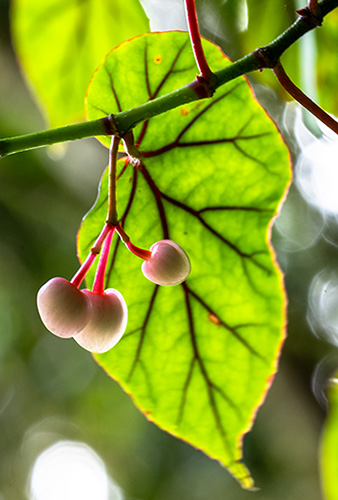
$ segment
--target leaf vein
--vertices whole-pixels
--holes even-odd
[[[159,213],[163,231],[163,235],[164,239],[169,239],[169,230],[166,216],[164,208],[161,197],[161,193],[143,163],[141,163],[139,168],[145,179],[154,196]]]
[[[203,218],[200,214],[200,212],[185,204],[167,195],[161,191],[159,191],[160,195],[167,201],[173,205],[178,207],[190,214],[198,219],[201,224],[212,234],[219,239],[237,254],[241,259],[250,259],[256,266],[269,273],[270,273],[270,269],[261,264],[254,259],[254,256],[258,254],[265,254],[265,251],[258,251],[251,253],[246,253],[239,249],[236,245],[226,238],[203,219]]]
[[[152,294],[146,314],[142,326],[137,330],[141,330],[141,333],[137,348],[132,366],[127,377],[127,381],[129,382],[133,375],[137,365],[140,360],[142,348],[143,346],[146,333],[146,329],[152,312],[157,294],[159,289],[159,285],[156,285]]]
[[[267,362],[267,360],[247,342],[247,341],[237,330],[240,328],[252,326],[260,326],[257,324],[249,323],[245,324],[237,325],[233,327],[223,320],[219,314],[211,307],[195,292],[186,284],[186,289],[191,296],[195,298],[196,301],[200,303],[200,304],[208,313],[213,315],[218,318],[220,324],[234,336],[238,341],[242,343],[243,346],[247,348],[250,353],[265,362]]]
[[[105,64],[104,66],[105,70],[108,76],[110,83],[110,85],[114,98],[119,112],[122,112],[122,109],[119,98],[116,91],[113,81],[113,79],[112,75],[106,66]]]
[[[146,70],[146,83],[147,89],[149,96],[149,100],[152,100],[156,98],[164,84],[172,73],[174,72],[173,69],[179,58],[189,39],[182,45],[173,61],[173,62],[167,73],[166,73],[153,94],[151,92],[148,70],[148,62],[147,57],[145,62]],[[149,124],[149,120],[146,120],[143,124],[140,134],[136,142],[136,146],[139,148],[144,138]],[[147,49],[147,44],[146,47]]]
[[[198,363],[203,377],[205,381],[210,405],[217,429],[227,452],[231,454],[231,448],[222,422],[215,396],[214,391],[220,392],[218,387],[211,381],[205,366],[200,355],[197,343],[194,321],[192,309],[189,294],[189,290],[184,282],[182,285],[184,291],[186,308],[189,327],[189,331],[193,349],[194,357]],[[222,391],[222,395],[232,409],[239,411],[237,407],[229,397]]]

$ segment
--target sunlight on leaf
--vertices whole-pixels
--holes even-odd
[[[116,0],[112,1],[98,0],[50,0],[46,2],[32,2],[28,0],[14,0],[11,15],[15,46],[29,81],[41,107],[47,114],[51,125],[57,126],[84,118],[83,106],[86,89],[94,69],[109,50],[126,39],[149,30],[148,20],[138,0]]]
[[[337,472],[338,468],[338,384],[337,373],[335,378],[331,379],[328,395],[329,403],[329,411],[322,439],[321,451],[320,458],[322,485],[326,500],[336,500],[338,495],[338,476]]]
[[[104,355],[96,355],[97,361],[131,396],[148,418],[167,431],[200,449],[223,464],[245,488],[252,488],[253,482],[242,461],[242,437],[250,429],[256,412],[263,400],[277,368],[277,361],[284,335],[285,299],[281,275],[268,242],[270,221],[275,214],[290,180],[288,152],[275,126],[255,99],[245,79],[239,78],[218,91],[213,99],[197,102],[175,109],[136,127],[135,136],[143,156],[142,164],[136,169],[123,158],[118,163],[118,209],[121,222],[133,243],[147,249],[156,241],[169,238],[177,242],[190,256],[192,271],[187,281],[176,287],[159,287],[148,281],[141,272],[141,260],[128,252],[119,239],[115,237],[105,284],[121,291],[128,305],[129,321],[125,335],[116,347]],[[109,54],[95,74],[88,91],[87,110],[90,119],[127,109],[186,84],[194,78],[196,69],[187,34],[172,32],[146,35],[123,44]],[[99,198],[81,226],[78,242],[80,260],[84,259],[105,221],[107,208],[107,174],[102,180]],[[205,41],[206,55],[214,71],[229,63],[218,47]],[[91,286],[94,273],[93,269],[88,279]]]

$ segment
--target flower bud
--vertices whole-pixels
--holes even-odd
[[[105,352],[112,348],[121,338],[126,328],[127,322],[127,307],[123,297],[117,290],[109,289],[102,294],[97,294],[88,290],[83,290],[83,292],[89,299],[92,305],[92,312],[90,320],[84,329],[78,334],[73,336],[77,343],[90,352],[99,353]]]
[[[40,316],[46,328],[59,337],[67,338],[71,337],[83,329],[90,319],[91,307],[90,301],[86,295],[67,280],[63,278],[57,277],[50,280],[41,287],[37,296],[37,305]]]
[[[186,280],[191,270],[190,261],[184,250],[176,243],[170,240],[161,240],[151,246],[151,257],[142,264],[142,272],[149,280],[159,285],[171,286],[172,285],[177,285]]]

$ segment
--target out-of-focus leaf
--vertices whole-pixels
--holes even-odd
[[[269,228],[290,179],[288,152],[276,128],[254,97],[244,78],[240,78],[219,90],[213,99],[192,103],[156,117],[136,127],[135,136],[143,156],[142,166],[134,167],[121,158],[118,165],[118,209],[123,226],[135,244],[148,249],[155,241],[168,237],[180,244],[190,256],[192,271],[186,282],[176,287],[159,287],[146,280],[140,269],[141,261],[127,250],[118,238],[114,239],[105,285],[120,290],[128,304],[129,316],[127,331],[117,346],[106,354],[95,356],[98,362],[133,398],[137,406],[160,427],[190,443],[222,462],[245,488],[252,488],[253,481],[242,463],[241,441],[248,430],[272,380],[284,336],[285,302],[282,279],[269,244]],[[110,53],[96,72],[89,88],[87,101],[88,117],[92,119],[132,107],[167,93],[191,81],[197,71],[187,34],[171,32],[146,35],[121,45]],[[107,208],[107,175],[104,175],[97,203],[82,224],[78,239],[79,257],[84,259],[105,221]],[[205,51],[212,68],[216,70],[229,63],[216,45],[205,42]],[[87,282],[92,285],[94,273],[92,269]]]
[[[328,393],[329,407],[329,411],[325,427],[322,438],[322,442],[320,458],[322,485],[326,500],[336,500],[338,497],[338,384],[337,373],[330,383],[330,387]]]
[[[108,51],[126,39],[149,30],[148,21],[138,0],[116,0],[112,1],[98,0],[50,0],[46,1],[14,0],[11,15],[15,46],[26,75],[42,108],[46,112],[52,125],[56,126],[84,119],[84,100],[86,89],[93,71]]]
[[[322,28],[316,32],[318,44],[317,73],[319,98],[320,103],[328,112],[338,116],[337,82],[338,80],[338,69],[336,61],[337,48],[338,44],[338,33],[337,29],[338,21],[338,9],[330,13],[324,20]]]

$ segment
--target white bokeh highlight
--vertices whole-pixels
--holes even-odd
[[[338,346],[338,273],[329,269],[325,269],[314,277],[310,287],[309,296],[309,301],[307,317],[310,326],[315,335],[333,344]]]
[[[296,252],[303,251],[315,245],[319,240],[322,235],[324,227],[324,219],[320,211],[308,204],[299,193],[295,185],[292,185],[288,193],[287,198],[282,207],[280,215],[275,219],[274,228],[278,233],[279,237],[274,243],[278,249],[284,252]]]
[[[300,109],[298,109],[296,115],[294,129],[295,135],[300,151],[299,157],[295,169],[295,182],[301,193],[308,203],[329,214],[338,214],[338,136],[324,125],[318,121],[318,126],[322,135],[317,137],[311,133],[303,123]]]
[[[150,27],[151,31],[164,31],[177,30],[188,31],[185,13],[185,9],[183,0],[140,0],[143,8],[150,22]]]
[[[83,443],[68,441],[59,441],[42,452],[35,461],[31,474],[29,489],[29,500],[123,500],[123,495],[119,487],[112,482],[100,457],[88,446]]]

